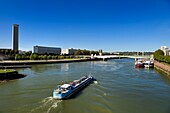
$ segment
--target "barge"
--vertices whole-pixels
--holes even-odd
[[[57,89],[54,89],[53,94],[53,98],[58,99],[66,99],[70,97],[77,92],[83,88],[88,85],[93,81],[95,80],[91,75],[87,75],[85,76],[84,76],[78,80],[75,80],[69,84],[58,85]]]

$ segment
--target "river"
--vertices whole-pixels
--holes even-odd
[[[32,65],[32,68],[22,69],[18,69],[18,72],[21,73],[27,74],[27,77],[18,80],[14,80],[9,82],[0,84],[0,113],[170,113],[170,80],[160,74],[153,69],[136,69],[134,66],[134,59],[112,59],[114,60],[102,61],[83,62],[67,63],[50,64],[36,65]],[[94,83],[85,88],[73,97],[67,100],[56,100],[52,98],[52,93],[54,88],[63,81],[66,82],[78,79],[83,76],[90,73],[97,79],[98,83]]]

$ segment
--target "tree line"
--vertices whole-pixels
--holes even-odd
[[[15,57],[12,58],[12,60],[45,60],[60,59],[68,59],[77,58],[81,58],[78,56],[70,56],[56,55],[41,55],[34,53],[30,54],[32,55],[21,54],[23,55],[20,54],[16,54]]]
[[[6,49],[2,49],[0,52],[2,55],[7,55],[7,56],[11,55],[18,54],[18,50]]]
[[[76,58],[80,58],[79,54],[80,55],[92,55],[90,54],[96,55],[94,54],[99,55],[99,52],[97,51],[83,50],[77,49],[79,50],[75,51],[74,55],[64,55],[48,54],[42,54],[32,53],[31,51],[20,54],[19,53],[18,51],[9,49],[2,49],[0,52],[1,55],[8,56],[9,60],[43,60],[58,59],[63,59]]]
[[[164,62],[170,64],[170,56],[164,56],[164,52],[163,51],[159,49],[158,51],[157,49],[154,53],[154,59],[160,62]]]
[[[92,55],[90,54],[96,55],[94,54],[99,55],[99,53],[100,52],[96,51],[91,50],[93,51],[87,50],[82,50],[78,49],[78,51],[77,49],[74,55]]]

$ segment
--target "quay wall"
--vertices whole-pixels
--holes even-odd
[[[154,61],[154,67],[158,70],[164,73],[165,73],[165,76],[166,74],[169,79],[170,77],[170,66],[159,62],[158,61]]]
[[[30,60],[16,61],[2,61],[1,60],[0,65],[4,66],[15,65],[24,65],[39,64],[43,64],[58,63],[62,63],[77,62],[91,61],[95,61],[100,60],[102,59],[65,59],[61,60]]]

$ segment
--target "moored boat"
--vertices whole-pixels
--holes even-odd
[[[54,89],[53,94],[53,98],[58,99],[66,99],[73,95],[74,94],[81,89],[88,85],[94,80],[95,80],[91,75],[88,75],[84,76],[78,80],[75,80],[69,84],[67,84],[59,85],[57,89]]]
[[[145,61],[144,63],[144,67],[149,68],[153,68],[154,67],[154,63],[151,61]]]
[[[144,67],[144,63],[143,60],[137,60],[135,63],[135,67],[137,68],[141,68]]]

